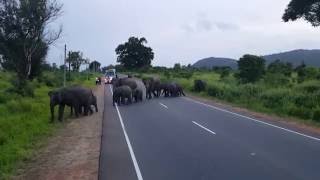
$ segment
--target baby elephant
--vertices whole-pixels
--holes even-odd
[[[135,88],[137,89],[133,90],[133,97],[135,101],[136,102],[143,101],[143,91],[141,89]]]
[[[126,98],[127,100],[127,104],[131,104],[132,102],[132,91],[130,87],[126,85],[125,85],[118,87],[114,89],[113,96],[113,105],[114,107],[116,102],[118,105],[125,104],[126,104]]]

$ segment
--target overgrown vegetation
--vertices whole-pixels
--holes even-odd
[[[12,172],[14,171],[18,164],[28,159],[39,145],[42,140],[52,134],[58,125],[49,123],[50,114],[49,109],[49,102],[48,91],[55,88],[61,87],[63,82],[62,79],[63,72],[59,71],[51,72],[47,71],[37,78],[29,82],[28,87],[31,88],[30,92],[34,92],[32,97],[23,97],[20,93],[16,93],[11,82],[15,80],[15,76],[14,73],[0,72],[0,179],[7,179]],[[80,73],[71,73],[72,80],[68,81],[68,85],[79,84],[86,86],[94,86],[94,74]]]

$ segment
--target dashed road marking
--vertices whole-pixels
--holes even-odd
[[[288,129],[278,126],[262,121],[252,118],[236,113],[220,108],[210,105],[194,100],[190,98],[185,97],[186,100],[199,104],[200,104],[213,109],[227,113],[240,117],[248,119],[255,122],[259,123],[276,128],[292,133],[298,135],[311,139],[318,141],[320,141],[320,139],[315,137],[311,136],[301,133]]]
[[[194,124],[207,131],[211,133],[212,134],[216,135],[216,133],[205,127],[194,121],[192,121]]]
[[[169,109],[167,106],[161,103],[159,103],[160,105],[167,109]]]

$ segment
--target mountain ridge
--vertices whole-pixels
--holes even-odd
[[[292,64],[295,67],[299,65],[303,62],[308,66],[320,67],[320,49],[297,49],[295,50],[289,51],[262,56],[266,61],[266,64],[269,64],[274,61],[279,59],[282,62],[288,62]],[[201,59],[197,61],[197,62],[193,64],[193,67],[198,68],[206,68],[210,69],[214,67],[220,67],[227,66],[232,68],[233,69],[237,69],[237,59],[218,57],[209,57],[207,58]]]

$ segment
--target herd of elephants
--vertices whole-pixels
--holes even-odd
[[[185,96],[182,86],[175,82],[161,82],[159,78],[153,77],[146,78],[142,80],[144,87],[139,86],[139,79],[129,76],[124,78],[114,78],[111,83],[113,88],[113,106],[118,105],[126,105],[131,104],[135,102],[143,101],[143,95],[145,90],[146,95],[146,99],[150,99],[154,97],[158,97],[162,96],[167,97],[172,97]],[[54,110],[55,106],[59,105],[58,121],[62,121],[63,119],[64,110],[65,106],[69,106],[71,110],[71,115],[73,115],[73,110],[77,118],[82,113],[86,116],[93,113],[92,105],[94,107],[96,112],[98,112],[97,102],[97,98],[94,94],[91,89],[80,86],[72,86],[50,91],[48,94],[50,98],[51,122],[55,121],[54,120]]]

